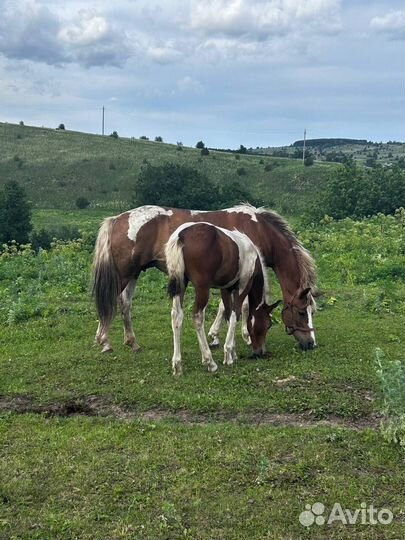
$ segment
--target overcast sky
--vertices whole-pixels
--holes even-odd
[[[343,137],[364,138],[376,141],[404,140],[405,124],[405,14],[402,0],[99,0],[95,2],[74,0],[0,0],[0,121],[17,122],[23,120],[26,124],[51,127],[64,123],[67,129],[98,133],[101,129],[101,106],[106,106],[106,133],[116,130],[122,136],[162,136],[165,141],[194,145],[200,138],[210,147],[264,146],[289,144],[302,137],[305,126],[309,137]]]

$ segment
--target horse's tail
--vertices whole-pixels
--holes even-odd
[[[166,266],[168,271],[169,281],[167,290],[170,297],[171,298],[184,292],[185,286],[184,276],[185,270],[183,251],[183,245],[178,235],[174,234],[169,239],[165,247]]]
[[[113,260],[111,249],[111,240],[112,230],[116,219],[112,217],[104,220],[99,230],[94,251],[93,264],[93,274],[94,278],[93,285],[93,293],[95,300],[96,307],[101,325],[108,325],[112,320],[115,314],[117,303],[117,298],[119,294],[120,280],[119,275]]]

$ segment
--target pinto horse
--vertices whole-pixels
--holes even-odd
[[[197,334],[203,362],[211,373],[217,371],[217,365],[213,359],[204,330],[205,309],[209,299],[210,288],[220,288],[226,317],[229,322],[224,348],[224,365],[231,365],[237,357],[235,349],[235,326],[240,317],[243,302],[247,296],[249,308],[247,326],[255,356],[262,356],[264,352],[266,335],[271,325],[271,312],[279,302],[269,306],[266,302],[268,291],[267,272],[258,250],[246,235],[237,231],[230,231],[204,222],[198,223],[186,223],[181,225],[172,233],[165,247],[165,258],[169,279],[168,292],[173,301],[171,316],[174,341],[174,351],[172,361],[173,375],[182,374],[180,340],[183,318],[183,300],[188,281],[193,283],[195,291],[195,299],[193,311],[193,319]]]
[[[124,342],[135,352],[140,349],[133,330],[131,318],[131,303],[137,280],[141,272],[153,267],[167,272],[164,248],[171,234],[183,223],[204,221],[228,230],[237,230],[247,235],[261,252],[265,265],[273,269],[280,283],[284,305],[282,316],[287,332],[295,337],[303,349],[312,349],[316,344],[312,318],[315,307],[314,294],[316,286],[315,265],[309,253],[298,240],[284,219],[274,212],[246,204],[242,204],[224,210],[207,212],[150,206],[143,206],[116,216],[105,219],[98,233],[93,261],[94,281],[94,292],[99,321],[96,340],[102,347],[104,353],[112,350],[108,336],[109,328],[114,316],[118,300],[124,324]],[[224,311],[223,307],[209,333],[215,342]]]

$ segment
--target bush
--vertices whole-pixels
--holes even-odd
[[[82,209],[88,208],[90,206],[90,202],[86,197],[82,196],[81,196],[76,199],[76,204],[77,208]]]
[[[375,354],[375,363],[376,373],[379,381],[383,396],[383,412],[385,416],[385,420],[382,424],[382,432],[384,437],[390,442],[398,443],[405,448],[405,370],[403,364],[398,360],[395,361],[387,359],[384,353],[381,349],[377,348]]]
[[[57,129],[60,130],[65,130],[65,126],[62,122],[61,125],[60,123]]]
[[[28,240],[29,234],[32,229],[31,216],[31,209],[26,197],[25,191],[16,181],[7,181],[3,190],[0,194],[0,243],[6,243],[13,240],[20,244],[25,244]]]
[[[76,227],[68,226],[59,227],[48,229],[43,228],[38,231],[33,231],[31,238],[31,244],[33,249],[37,252],[40,248],[45,249],[49,249],[54,241],[67,241],[76,240],[80,238],[80,232]]]
[[[155,142],[163,142],[163,138],[160,136],[156,136],[155,138]]]
[[[405,173],[397,167],[389,168],[384,168],[378,165],[373,169],[365,169],[357,166],[353,160],[348,160],[345,164],[335,171],[326,182],[324,190],[315,201],[309,212],[309,217],[316,220],[320,219],[326,214],[336,219],[342,219],[346,217],[351,217],[356,219],[381,213],[386,214],[393,214],[397,208],[405,206]]]
[[[238,167],[236,171],[239,177],[240,176],[245,176],[247,173],[245,168],[243,167]]]
[[[196,148],[198,149],[202,149],[205,148],[205,145],[203,141],[198,141],[196,144]]]
[[[304,160],[304,165],[307,166],[312,166],[314,162],[314,159],[312,155],[307,155]]]
[[[148,164],[142,169],[135,187],[135,205],[154,204],[184,208],[207,210],[231,205],[241,201],[251,200],[250,194],[236,183],[219,186],[215,184],[202,173],[197,170],[187,166],[171,163],[167,163],[160,166],[153,166]]]
[[[149,139],[147,136],[143,135],[140,137],[140,140],[144,140],[148,141]]]
[[[205,147],[201,149],[201,156],[206,156],[210,154],[208,153],[210,153],[208,148]]]
[[[119,138],[117,131],[113,131],[109,136],[116,139]]]

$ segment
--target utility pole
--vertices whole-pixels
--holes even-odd
[[[103,105],[102,110],[102,134],[104,137],[104,126],[105,112],[105,108]]]
[[[305,163],[305,157],[306,141],[306,129],[304,129],[304,133],[303,148],[303,157],[302,159],[304,165]]]

